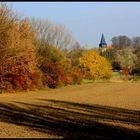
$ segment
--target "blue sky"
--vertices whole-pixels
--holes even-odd
[[[73,34],[74,38],[82,45],[88,44],[89,45],[93,47],[98,47],[99,41],[100,43],[101,34],[104,33],[107,44],[111,44],[111,39],[113,36],[122,35],[126,35],[129,37],[140,36],[140,2],[8,2],[10,6],[15,11],[16,11],[25,17],[37,17],[50,20],[51,21],[56,23],[65,25]]]

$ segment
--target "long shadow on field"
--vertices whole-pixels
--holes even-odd
[[[140,139],[140,131],[132,130],[131,127],[129,129],[124,127],[118,127],[115,124],[119,123],[129,125],[140,128],[140,111],[137,111],[105,106],[97,105],[91,105],[75,103],[71,102],[51,100],[46,100],[40,99],[40,104],[32,104],[20,102],[8,103],[9,104],[0,103],[0,121],[26,126],[30,128],[30,129],[34,129],[38,131],[45,132],[65,138],[89,138],[100,139],[102,138],[107,139],[111,138],[124,139]]]

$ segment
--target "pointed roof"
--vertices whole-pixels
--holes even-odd
[[[103,32],[102,35],[101,40],[99,45],[100,47],[107,46],[107,44],[104,37],[104,36]]]

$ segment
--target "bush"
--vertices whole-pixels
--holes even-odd
[[[48,60],[53,61],[51,62],[57,63],[61,61],[64,57],[61,51],[57,48],[53,46],[48,44],[49,43],[39,43],[38,41],[38,47],[37,52],[38,62],[39,64],[43,63]]]
[[[73,67],[71,71],[72,72],[66,73],[65,72],[66,77],[65,75],[66,79],[65,80],[65,85],[79,84],[81,84],[83,77],[83,75],[81,71],[78,67]]]
[[[72,70],[71,75],[73,83],[74,84],[81,84],[83,77],[83,75],[80,69],[76,67],[73,67]]]
[[[28,71],[29,72],[22,74],[24,73],[18,73],[12,74],[14,73],[9,73],[1,75],[0,81],[1,85],[0,83],[0,88],[4,91],[13,92],[18,90],[19,91],[30,89],[28,90],[31,90],[39,87],[43,84],[41,83],[40,82],[40,72],[37,72],[31,73]]]
[[[24,90],[36,88],[38,87],[38,83],[39,76],[36,59],[36,55],[34,43],[35,38],[35,34],[33,30],[30,27],[27,21],[23,21],[17,22],[17,23],[13,21],[12,23],[9,23],[9,27],[1,34],[0,33],[2,43],[4,43],[0,45],[0,55],[1,53],[0,60],[0,75],[1,77],[0,86],[2,90],[10,92],[9,91],[10,88],[10,91],[20,90]],[[38,72],[38,75],[34,74]]]
[[[73,83],[73,79],[71,75],[72,74],[67,74],[66,78],[65,85],[71,85]]]
[[[107,79],[111,77],[112,69],[111,65],[107,59],[99,55],[97,52],[93,51],[89,51],[83,55],[80,59],[80,67],[81,67],[84,74],[84,77],[88,79]]]
[[[21,75],[13,74],[11,76],[11,81],[9,81],[13,84],[13,88],[16,89],[23,90],[27,90],[28,87],[27,82],[25,75]]]
[[[57,86],[62,83],[65,83],[66,80],[65,75],[65,71],[62,67],[55,63],[52,63],[54,62],[47,60],[49,61],[45,61],[47,62],[45,63],[40,67],[42,71],[44,74],[44,79],[43,83],[46,84],[47,84],[47,86],[51,88],[55,88]]]
[[[126,77],[129,73],[129,69],[127,67],[123,67],[125,68],[122,68],[122,74],[126,75]]]
[[[45,74],[44,77],[44,84],[48,84],[46,85],[50,88],[56,88],[57,84],[58,83],[54,80],[53,79],[52,77],[47,74]]]

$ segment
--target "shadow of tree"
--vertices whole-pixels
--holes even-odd
[[[136,128],[140,128],[140,111],[137,111],[119,108],[99,105],[92,105],[76,103],[63,101],[38,99],[40,100],[40,104],[36,104],[32,103],[32,104],[20,102],[9,103],[5,104],[6,103],[0,103],[0,121],[26,126],[30,128],[30,129],[34,129],[38,131],[45,132],[55,135],[61,136],[64,138],[85,138],[102,139],[100,138],[107,139],[113,138],[122,139],[140,139],[140,133],[138,129],[134,130],[130,127],[129,129],[122,126],[114,125],[118,123],[125,125],[130,125]]]

